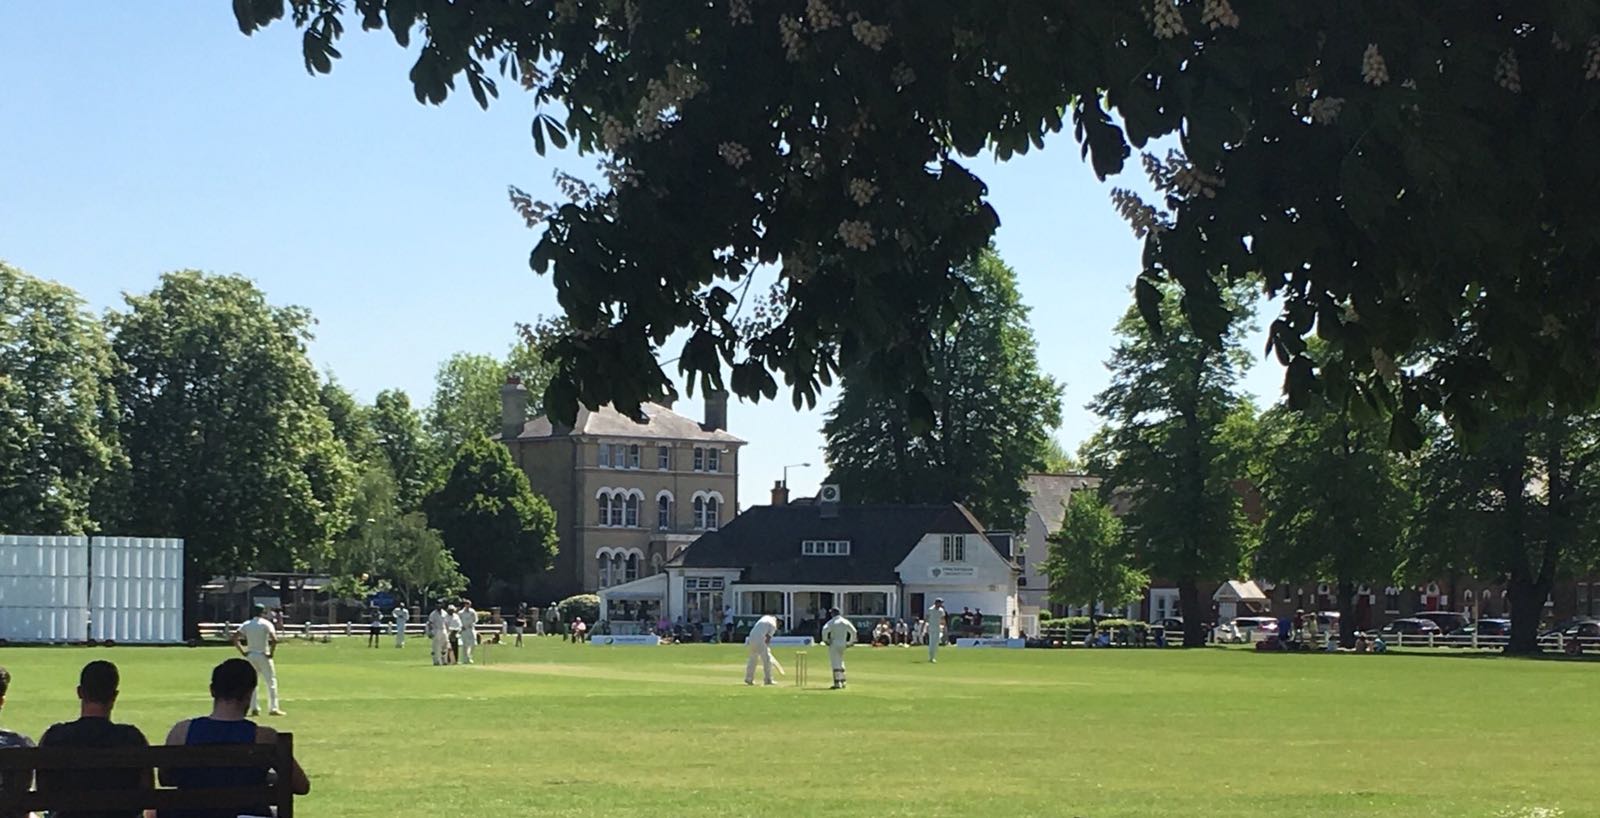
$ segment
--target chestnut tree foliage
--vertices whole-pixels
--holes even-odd
[[[724,382],[743,397],[776,397],[780,377],[800,405],[844,368],[887,376],[925,370],[929,323],[968,297],[955,270],[985,246],[999,221],[970,159],[987,150],[1002,160],[1058,140],[1065,130],[1102,179],[1140,166],[1159,192],[1149,203],[1120,187],[1111,196],[1145,243],[1135,291],[1146,321],[1158,321],[1162,281],[1182,284],[1182,313],[1201,335],[1219,342],[1227,330],[1226,285],[1253,276],[1280,301],[1269,339],[1295,401],[1321,389],[1395,412],[1390,443],[1417,446],[1419,409],[1440,408],[1469,430],[1490,410],[1588,407],[1600,386],[1600,276],[1596,276],[1600,154],[1590,149],[1600,85],[1600,6],[1580,0],[1496,0],[1275,2],[1271,0],[731,0],[653,4],[634,0],[235,0],[236,20],[246,34],[287,16],[302,32],[306,70],[329,73],[347,26],[386,31],[402,46],[419,44],[410,77],[418,100],[435,104],[463,88],[484,106],[509,83],[532,96],[532,142],[601,156],[606,185],[565,179],[566,201],[541,203],[514,189],[511,199],[540,235],[529,262],[552,276],[570,326],[555,346],[546,406],[559,417],[608,400],[627,413],[673,389],[655,354],[675,330],[688,330],[677,367],[702,389]],[[759,264],[780,270],[769,308],[756,317],[740,312],[741,295]],[[1309,335],[1324,338],[1331,354],[1319,364],[1305,353]],[[1450,354],[1415,356],[1450,338]]]

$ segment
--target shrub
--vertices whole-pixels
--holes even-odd
[[[594,623],[599,617],[600,598],[593,594],[581,594],[569,597],[559,602],[557,606],[564,623],[572,623],[576,617],[580,617],[587,623]]]

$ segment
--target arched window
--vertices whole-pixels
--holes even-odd
[[[658,530],[666,531],[672,529],[672,494],[664,491],[657,495],[657,519],[656,526]]]
[[[719,526],[719,498],[714,495],[706,498],[705,503],[705,515],[704,522],[702,527],[708,530],[716,530]]]
[[[640,523],[640,509],[641,499],[640,495],[629,493],[624,500],[625,506],[625,518],[624,525],[631,527],[638,527]]]
[[[609,494],[603,494],[596,497],[597,505],[597,524],[601,526],[609,526],[610,500]]]
[[[624,571],[624,582],[631,581],[639,579],[640,557],[640,553],[635,551],[629,553],[626,559]]]
[[[700,495],[696,495],[693,500],[694,527],[697,529],[704,529],[706,498]]]
[[[624,526],[624,508],[626,495],[620,489],[611,494],[611,508],[610,525],[616,527]]]
[[[603,588],[609,587],[612,583],[611,558],[611,554],[607,548],[598,552],[596,556],[598,573],[598,587]]]
[[[650,559],[651,573],[652,575],[661,573],[663,569],[664,561],[663,557],[660,553],[652,554]]]

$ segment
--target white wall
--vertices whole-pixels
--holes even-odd
[[[987,616],[1006,616],[1014,622],[1018,604],[1014,568],[981,535],[966,533],[964,561],[947,563],[942,560],[943,534],[932,533],[924,536],[897,568],[905,589],[906,598],[915,593],[925,594],[925,605],[931,607],[934,598],[943,597],[947,612],[958,615],[964,606],[979,609]]]
[[[174,643],[182,641],[182,614],[183,540],[159,539],[15,535],[0,535],[0,638],[22,642],[64,642],[90,639],[137,643]]]
[[[87,637],[88,617],[88,538],[60,536],[0,535],[0,639],[21,642],[55,642],[82,641]]]
[[[179,539],[96,537],[91,544],[91,626],[95,640],[113,639],[119,642],[151,644],[177,643],[182,641],[183,598],[182,593],[184,542]]]

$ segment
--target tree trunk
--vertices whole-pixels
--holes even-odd
[[[1206,645],[1204,615],[1201,598],[1195,581],[1191,579],[1179,580],[1180,606],[1184,621],[1183,647],[1202,647]]]
[[[1340,614],[1339,631],[1339,638],[1340,646],[1344,648],[1354,648],[1356,643],[1355,609],[1356,605],[1356,584],[1350,579],[1340,579],[1337,583],[1338,605]]]
[[[1544,584],[1522,577],[1513,576],[1507,583],[1511,620],[1511,633],[1505,651],[1509,654],[1535,654],[1541,651],[1538,639],[1539,628],[1549,588]]]

